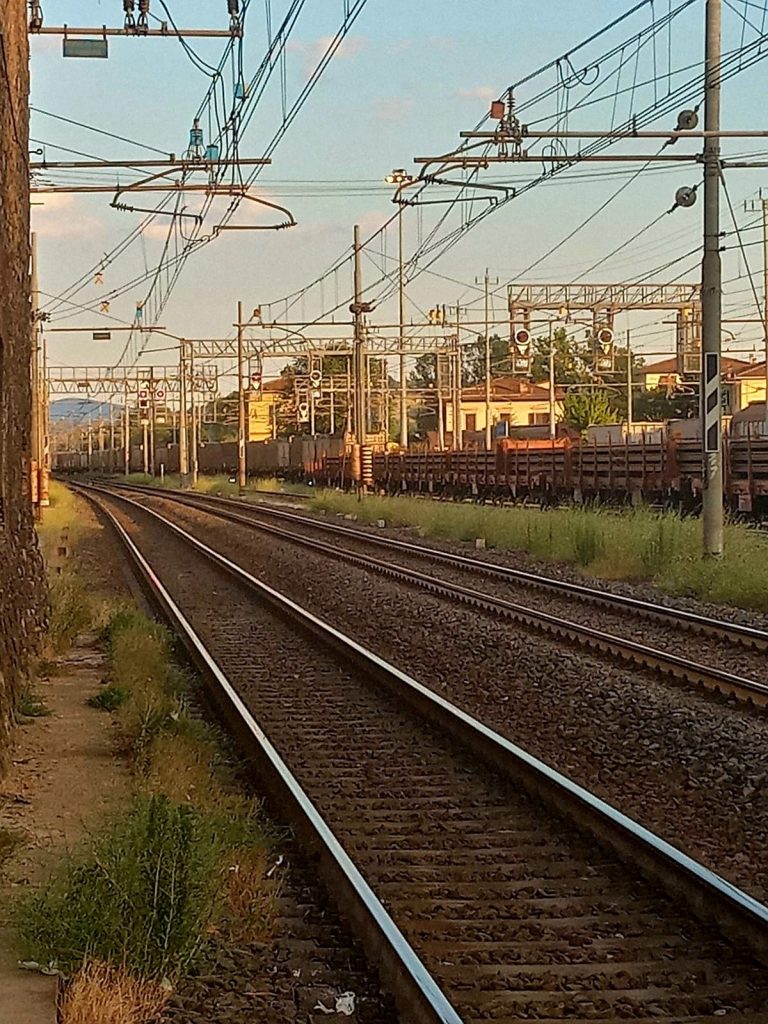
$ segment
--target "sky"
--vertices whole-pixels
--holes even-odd
[[[635,6],[632,0],[566,0],[554,4],[525,0],[484,0],[483,4],[440,0],[368,0],[354,27],[256,183],[258,194],[289,207],[298,226],[277,232],[226,232],[190,257],[161,318],[168,331],[186,337],[231,336],[238,298],[247,309],[266,305],[301,289],[349,250],[355,222],[365,235],[376,230],[395,211],[384,177],[397,167],[416,173],[415,157],[449,152],[485,115],[491,99]],[[480,301],[477,279],[487,270],[494,281],[493,313],[502,318],[506,280],[545,281],[617,281],[634,279],[694,248],[701,234],[701,203],[666,214],[680,185],[695,185],[701,177],[696,165],[653,166],[631,181],[638,164],[614,164],[587,178],[581,165],[518,197],[492,215],[408,286],[407,317],[417,321],[435,304]],[[111,38],[109,60],[63,60],[59,36],[32,39],[32,106],[168,152],[181,153],[208,82],[175,39]],[[33,197],[43,303],[50,303],[136,227],[142,215],[110,209],[110,195],[59,194]],[[604,130],[630,110],[633,81],[639,102],[644,78],[654,72],[657,98],[677,80],[666,73],[702,60],[704,0],[695,0],[658,44],[624,66],[617,103],[596,104],[570,117],[569,126]],[[103,267],[100,283],[91,275],[72,301],[97,311],[57,305],[50,324],[59,328],[114,323],[98,312],[101,294],[144,273],[159,257],[168,219],[152,224],[125,256]],[[302,88],[324,46],[340,24],[343,0],[308,0],[288,43],[284,82],[289,100]],[[581,86],[530,106],[534,94],[556,82],[557,68],[516,90],[522,118],[549,118],[563,105],[587,94],[599,58],[649,23],[649,8],[572,59],[574,69],[586,65]],[[32,150],[44,148],[45,159],[77,159],[54,146],[67,147],[106,159],[147,158],[158,155],[33,112]],[[758,63],[724,83],[723,124],[726,128],[763,129],[766,63]],[[751,227],[743,235],[746,257],[762,293],[762,253],[755,215],[743,207],[768,181],[767,168],[727,171],[726,182],[737,222]],[[114,364],[121,355],[125,335],[98,344],[82,333],[48,335],[51,364]],[[120,0],[43,0],[46,24],[121,24]],[[730,236],[724,259],[727,316],[757,317],[743,256]],[[729,0],[724,9],[724,49],[737,48],[768,28],[760,3]],[[632,328],[633,342],[650,360],[672,348],[672,330],[658,313],[619,319],[618,330]],[[241,156],[258,156],[280,120],[280,78],[277,74],[241,144]],[[179,26],[226,27],[226,0],[166,0]],[[297,302],[290,312],[294,319],[312,318],[351,289],[347,266]],[[265,46],[264,3],[254,0],[247,16],[244,58],[246,78],[258,65]],[[368,280],[396,268],[396,232],[391,228],[363,262]],[[426,206],[403,215],[407,253],[423,239],[445,206]],[[110,304],[109,315],[129,323],[148,286],[140,283]],[[731,324],[731,346],[744,354],[763,341],[759,324]],[[698,280],[697,255],[655,275],[656,280]],[[768,153],[768,140],[727,140],[722,144],[725,154]],[[199,57],[216,64],[225,40],[191,40]],[[490,180],[529,178],[539,167],[506,166],[489,171]],[[172,359],[161,336],[149,338],[143,362]],[[592,272],[588,268],[658,217],[658,222]],[[115,171],[79,174],[79,182],[115,182]],[[651,152],[651,142],[620,144],[625,152]],[[273,23],[278,22],[289,0],[271,0]],[[391,321],[397,308],[389,299],[375,314]],[[668,113],[652,127],[673,128],[677,113]],[[657,17],[681,0],[655,0]],[[722,204],[723,230],[733,228],[727,203]],[[574,231],[573,236],[528,272],[528,268]],[[72,172],[45,179],[75,181]],[[251,223],[242,209],[236,221]],[[621,193],[596,212],[623,185]]]

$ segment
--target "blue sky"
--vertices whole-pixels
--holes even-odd
[[[628,0],[572,0],[553,4],[522,0],[485,0],[483,4],[438,0],[369,0],[349,37],[259,180],[265,195],[289,204],[300,226],[277,233],[232,232],[191,257],[162,318],[170,331],[185,336],[229,335],[238,297],[249,307],[268,302],[307,284],[347,249],[355,221],[371,232],[391,214],[390,192],[380,183],[394,166],[413,170],[413,156],[445,152],[458,142],[457,134],[482,119],[491,97],[633,6]],[[62,60],[60,38],[46,37],[32,42],[32,103],[36,107],[94,125],[169,152],[183,151],[192,115],[208,84],[174,40],[113,39],[108,61]],[[564,176],[519,198],[489,218],[433,268],[464,285],[425,273],[409,287],[409,315],[435,303],[477,299],[474,280],[486,267],[503,281],[516,276],[593,212],[626,178],[585,181]],[[138,215],[110,210],[108,196],[58,196],[32,211],[39,239],[42,290],[54,295],[67,287],[138,223]],[[697,181],[695,167],[679,167],[641,176],[585,228],[528,276],[536,280],[570,280],[670,206],[677,186]],[[641,274],[697,244],[701,203],[690,210],[677,210],[590,276],[592,280],[622,280]],[[325,38],[338,27],[342,0],[310,0],[291,39],[287,68],[289,96],[300,88]],[[764,128],[765,64],[759,64],[724,85],[723,115],[727,127]],[[32,137],[110,159],[152,155],[35,113]],[[160,252],[160,231],[154,227],[123,259],[104,269],[104,285],[90,284],[75,299],[87,305],[98,302],[100,293],[142,272]],[[654,67],[663,72],[670,43],[674,67],[701,59],[704,3],[700,0],[681,16],[673,38],[660,41]],[[119,0],[45,0],[46,23],[116,24],[121,16]],[[53,335],[50,348],[52,363],[112,363],[120,355],[121,341],[97,345],[78,335]],[[166,0],[178,24],[222,26],[226,16],[225,0]],[[272,90],[240,147],[243,155],[257,155],[276,124],[280,90]],[[764,171],[743,170],[728,174],[729,191],[741,222],[755,220],[742,211],[743,201],[768,180]],[[246,73],[257,64],[264,47],[263,5],[253,1],[245,48]],[[656,318],[636,318],[631,325],[649,354],[669,349],[669,329],[650,324]],[[751,315],[748,283],[743,277],[729,286],[728,308],[733,314]],[[113,302],[110,314],[129,321],[146,285]],[[305,299],[304,315],[315,315],[333,296],[335,281]],[[611,110],[597,105],[574,124],[604,129]],[[741,42],[740,20],[725,8],[725,48]],[[723,145],[728,153],[768,150],[765,142],[732,140]],[[215,63],[224,43],[220,41],[194,41],[195,51]],[[420,229],[417,213],[406,214],[406,245],[415,246]],[[744,272],[739,255],[725,255],[726,279]],[[648,23],[647,11],[609,39],[615,41]],[[98,323],[96,313],[81,313],[59,324]],[[760,329],[736,325],[736,333],[749,344]],[[752,267],[761,270],[761,251],[754,245],[746,250]],[[659,277],[665,280],[695,263],[695,257]],[[424,210],[422,232],[427,231],[435,209]],[[395,255],[395,234],[389,231],[385,250]],[[287,0],[273,0],[276,21]],[[657,15],[667,10],[667,0],[656,0]],[[342,274],[338,287],[343,295],[350,281]],[[48,159],[67,156],[48,146]],[[523,102],[533,94],[533,85],[519,94]],[[723,227],[732,227],[724,204]],[[657,126],[673,127],[674,115]],[[348,184],[298,185],[318,181]],[[744,240],[758,240],[753,229]]]

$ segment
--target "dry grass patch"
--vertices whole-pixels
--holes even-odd
[[[274,866],[270,866],[269,850],[265,847],[248,846],[234,851],[227,886],[227,927],[232,938],[241,943],[265,943],[273,937],[275,922],[278,915],[278,906],[281,889],[281,880]]]
[[[99,961],[91,961],[78,971],[69,984],[61,1000],[59,1010],[61,1024],[149,1024],[156,1019],[169,998],[169,992],[160,984],[132,977],[124,968],[115,967]]]

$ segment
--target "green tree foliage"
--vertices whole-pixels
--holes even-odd
[[[643,421],[661,421],[670,419],[689,418],[697,416],[699,399],[697,394],[678,391],[669,393],[666,388],[656,388],[651,390],[635,392],[633,396],[633,419]]]
[[[485,381],[485,340],[480,336],[476,341],[465,347],[463,356],[462,377],[464,386],[472,386]],[[513,370],[508,340],[497,335],[490,336],[491,378],[510,375]]]
[[[564,419],[567,424],[580,432],[584,432],[590,425],[606,424],[616,422],[617,414],[614,397],[609,391],[596,389],[597,390],[574,390],[567,393],[564,403]]]
[[[555,378],[558,385],[565,384],[586,383],[592,379],[591,366],[591,354],[587,346],[568,336],[566,329],[561,327],[553,331],[552,342],[554,349],[554,360]],[[548,336],[541,336],[532,339],[532,376],[534,381],[545,381],[549,379],[550,340]]]

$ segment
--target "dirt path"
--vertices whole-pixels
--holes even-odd
[[[18,969],[18,946],[13,927],[13,907],[31,886],[41,883],[67,851],[75,847],[86,829],[103,819],[106,812],[119,805],[130,784],[127,766],[115,754],[110,715],[88,706],[87,699],[98,691],[105,671],[105,659],[95,637],[84,636],[58,661],[52,674],[35,682],[33,691],[49,711],[48,715],[26,719],[16,730],[11,770],[0,782],[0,1024],[54,1024],[56,978]],[[78,501],[79,526],[76,547],[72,557],[94,591],[117,598],[129,596],[113,541],[87,503]]]

